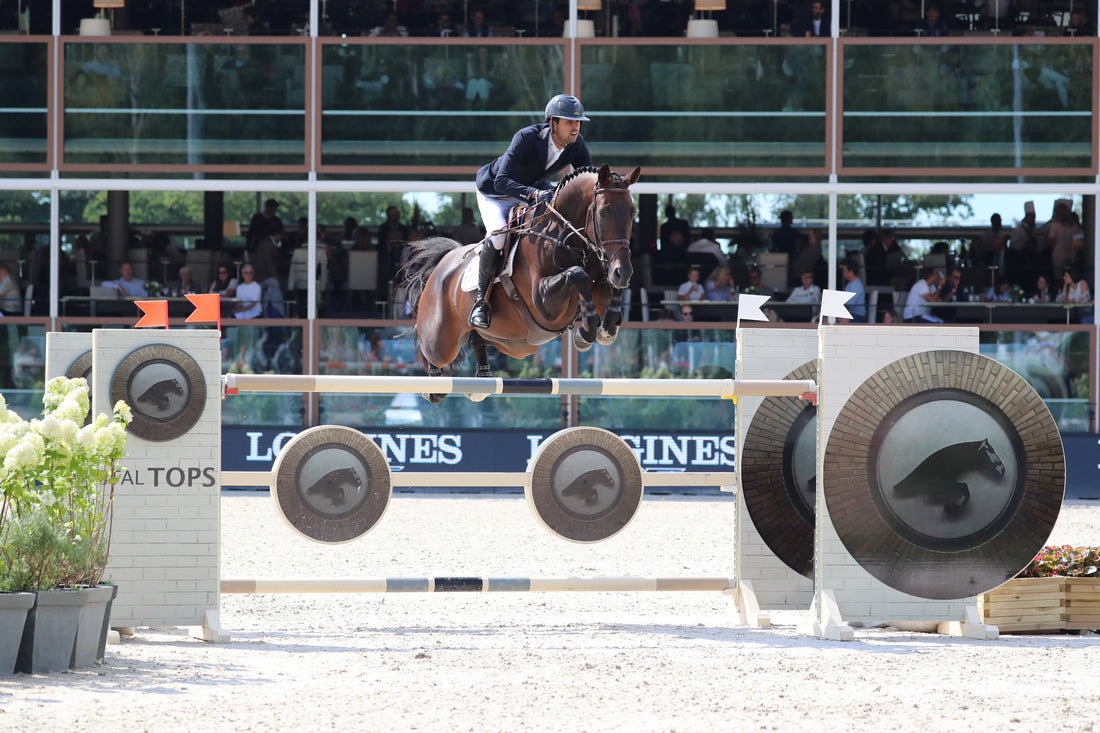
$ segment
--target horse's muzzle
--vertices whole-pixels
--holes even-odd
[[[620,290],[628,288],[634,270],[630,264],[613,264],[608,271],[608,280],[612,287]]]

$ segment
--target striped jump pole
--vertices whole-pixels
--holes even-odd
[[[220,588],[222,594],[262,594],[383,593],[498,592],[568,592],[725,591],[736,587],[735,580],[725,577],[682,577],[660,578],[632,577],[548,578],[501,578],[465,576],[451,577],[349,579],[222,579]]]
[[[744,396],[800,396],[816,395],[818,385],[812,380],[656,379],[570,379],[546,378],[534,379],[427,376],[395,376],[226,374],[223,381],[226,394],[246,392],[355,393],[391,394],[405,393],[535,395],[618,396],[647,397],[707,397],[734,398]]]

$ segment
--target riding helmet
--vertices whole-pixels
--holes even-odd
[[[548,102],[545,112],[546,121],[548,122],[555,117],[570,120],[590,121],[590,119],[584,115],[584,109],[579,99],[570,95],[561,94],[555,96]]]

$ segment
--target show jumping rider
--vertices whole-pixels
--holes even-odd
[[[550,199],[554,187],[545,178],[570,166],[577,168],[593,165],[591,156],[580,133],[581,121],[589,121],[578,98],[568,95],[557,95],[550,100],[545,109],[545,122],[526,127],[516,132],[505,154],[478,170],[476,179],[478,207],[488,235],[482,244],[479,255],[478,286],[476,301],[469,316],[469,326],[485,329],[490,327],[491,309],[485,298],[488,288],[503,263],[503,250],[507,233],[493,233],[506,227],[509,209],[518,204],[532,205]]]

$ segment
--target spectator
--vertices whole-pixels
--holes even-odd
[[[283,223],[277,215],[277,211],[280,205],[277,200],[270,198],[265,201],[263,210],[254,214],[249,223],[247,232],[246,247],[247,251],[252,252],[260,242],[269,235],[270,230],[277,228],[282,231]]]
[[[492,37],[492,32],[486,22],[484,10],[477,9],[471,15],[469,25],[464,29],[463,36],[485,38]]]
[[[1044,274],[1038,274],[1036,281],[1036,288],[1031,298],[1032,302],[1037,303],[1051,303],[1056,302],[1058,295],[1054,291],[1049,281],[1049,278]]]
[[[814,284],[814,274],[812,270],[807,270],[800,274],[801,285],[792,291],[786,302],[791,303],[816,304],[820,304],[822,295],[820,287]]]
[[[1002,224],[1002,218],[999,213],[994,213],[990,218],[990,228],[981,235],[984,252],[988,252],[993,248],[993,244],[995,240],[1001,239],[1004,235]]]
[[[463,244],[473,244],[479,242],[484,238],[485,234],[484,230],[475,222],[473,209],[470,207],[463,207],[461,215],[461,223],[452,233],[452,238]]]
[[[167,297],[182,297],[188,294],[195,294],[199,292],[198,288],[192,280],[190,267],[184,266],[179,269],[178,275],[178,279],[162,291]]]
[[[810,229],[805,232],[798,232],[796,236],[794,256],[789,258],[787,287],[791,290],[802,285],[801,274],[810,272],[817,276],[820,272],[823,278],[827,275],[827,267],[823,258],[819,232],[815,229]]]
[[[733,280],[730,268],[724,265],[720,265],[713,270],[704,284],[705,294],[705,299],[709,301],[733,301],[737,294],[737,288]]]
[[[881,322],[885,325],[893,325],[902,323],[902,320],[895,309],[887,309],[883,313]]]
[[[400,23],[398,16],[396,12],[391,11],[387,15],[383,25],[374,27],[369,33],[369,37],[407,37],[408,33],[407,28]]]
[[[1010,285],[1008,280],[1002,275],[996,275],[994,283],[981,298],[981,302],[1006,303],[1013,302],[1009,291]]]
[[[917,35],[921,37],[945,37],[950,35],[950,30],[946,20],[942,15],[940,7],[935,3],[926,5],[924,18],[916,27]]]
[[[700,238],[691,243],[687,248],[687,252],[692,253],[710,254],[714,257],[718,265],[728,265],[728,259],[721,247],[715,240],[715,232],[713,228],[707,227],[701,230]]]
[[[128,297],[132,298],[143,297],[149,297],[142,279],[134,277],[132,265],[128,262],[123,262],[119,267],[120,277],[112,281],[105,281],[102,286],[114,289],[118,293],[119,297]]]
[[[678,256],[691,241],[691,233],[690,226],[687,221],[676,216],[676,209],[672,204],[668,204],[665,209],[666,221],[661,224],[659,231],[660,248],[662,256],[674,252]],[[680,240],[682,243],[681,247],[674,247],[672,240],[672,232],[679,232],[681,236]]]
[[[772,234],[771,239],[772,243],[771,252],[784,253],[791,257],[796,253],[796,239],[799,232],[793,225],[793,216],[792,212],[788,210],[783,210],[780,215],[780,225]]]
[[[957,267],[952,267],[948,272],[947,278],[939,291],[939,302],[967,302],[968,294],[962,283],[962,270]],[[946,322],[952,322],[956,321],[957,310],[953,308],[945,308],[938,311],[938,315]]]
[[[942,273],[933,267],[926,267],[921,270],[921,278],[910,289],[903,314],[906,322],[915,323],[942,323],[942,319],[932,314],[927,303],[939,301],[939,289],[945,279]]]
[[[762,279],[762,272],[759,267],[753,267],[749,269],[749,275],[748,284],[744,291],[745,293],[771,296],[774,295],[774,288],[764,285]]]
[[[1067,303],[1087,303],[1091,302],[1091,295],[1087,281],[1081,276],[1081,272],[1077,268],[1070,267],[1065,270],[1063,274],[1063,287],[1061,292],[1058,297],[1058,302]]]
[[[1055,204],[1051,220],[1045,226],[1054,276],[1057,279],[1061,279],[1065,269],[1072,264],[1074,256],[1074,239],[1080,232],[1080,228],[1074,219],[1070,199],[1058,199]]]
[[[228,298],[235,297],[236,290],[238,283],[237,278],[230,276],[229,270],[227,265],[219,265],[216,272],[215,279],[212,281],[208,290],[209,293],[217,293],[224,297]]]
[[[445,38],[456,35],[456,30],[452,24],[451,17],[449,12],[444,11],[439,13],[434,23],[429,27],[427,35]]]
[[[899,246],[894,237],[893,229],[884,229],[875,238],[871,247],[864,254],[864,262],[867,285],[881,286],[892,285],[892,277],[895,273],[902,255]]]
[[[1022,253],[1037,247],[1036,226],[1036,214],[1034,202],[1028,201],[1024,203],[1025,215],[1018,225],[1010,232],[1009,245],[1010,249]]]
[[[267,236],[259,242],[250,257],[250,263],[254,269],[254,278],[262,286],[263,315],[268,318],[285,318],[285,308],[279,269],[281,243],[284,232],[281,223],[272,228]]]
[[[852,317],[852,321],[860,323],[868,322],[868,318],[864,285],[858,275],[859,265],[855,258],[846,258],[842,265],[841,275],[845,282],[844,292],[854,293],[854,297],[847,302],[846,307]]]
[[[705,287],[699,282],[700,276],[700,271],[698,267],[692,267],[688,270],[687,279],[678,289],[678,299],[682,301],[700,301],[704,299],[705,295]]]
[[[816,319],[820,310],[818,306],[821,301],[821,289],[814,284],[814,274],[812,270],[806,270],[800,274],[801,285],[793,290],[788,297],[786,303],[811,304],[815,306],[812,310],[810,320]],[[805,315],[797,316],[789,315],[792,320],[802,320]]]
[[[0,311],[5,315],[22,315],[22,298],[18,287],[11,276],[8,266],[4,263],[0,263]]]
[[[1074,8],[1070,14],[1070,20],[1064,32],[1065,36],[1086,37],[1096,36],[1096,28],[1090,22],[1087,10],[1078,6]]]
[[[397,280],[397,273],[400,263],[402,252],[409,238],[409,227],[400,222],[400,211],[396,206],[392,205],[386,208],[386,221],[378,228],[378,246],[380,263],[379,272],[382,282]]]
[[[790,36],[795,37],[829,37],[831,32],[831,25],[829,15],[826,9],[826,4],[824,0],[812,0],[807,8],[802,11],[790,25]]]
[[[234,317],[238,319],[247,319],[258,318],[262,311],[261,301],[262,297],[262,286],[254,279],[255,272],[252,265],[245,265],[241,272],[243,281],[236,287],[236,296],[242,301],[234,307]]]

